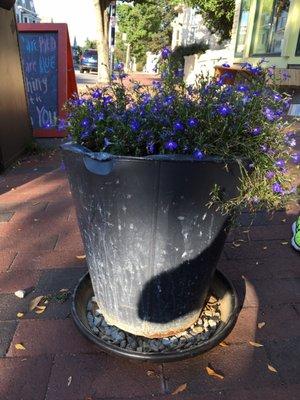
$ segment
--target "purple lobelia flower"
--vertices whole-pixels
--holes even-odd
[[[188,118],[187,125],[191,128],[197,127],[199,122],[197,118],[190,118],[189,120]]]
[[[278,168],[282,170],[284,169],[286,164],[285,162],[286,161],[282,159],[278,159],[275,163],[275,164]]]
[[[58,130],[61,131],[62,131],[66,130],[69,125],[69,122],[65,121],[67,120],[61,119],[59,122],[58,126]]]
[[[104,96],[103,99],[103,105],[106,106],[112,102],[113,101],[112,97],[108,95],[109,96]]]
[[[225,117],[231,114],[232,113],[232,109],[229,106],[225,105],[220,105],[222,106],[218,106],[217,111],[222,117]]]
[[[275,110],[269,109],[271,108],[266,107],[263,112],[268,121],[274,121],[276,119],[276,115],[274,111]]]
[[[160,81],[154,80],[152,83],[153,88],[157,89],[157,90],[161,89],[162,85],[162,83]]]
[[[273,97],[275,101],[279,101],[282,100],[282,96],[278,93],[275,93],[273,96]]]
[[[171,51],[168,47],[164,47],[161,52],[161,55],[162,59],[165,59],[169,58],[170,54],[171,56]]]
[[[155,146],[153,142],[149,142],[151,143],[148,143],[146,147],[147,151],[149,154],[153,154],[155,151]]]
[[[130,128],[133,129],[131,130],[135,132],[139,130],[140,126],[140,124],[138,120],[134,120],[130,122]]]
[[[102,91],[99,89],[97,89],[93,91],[92,96],[94,99],[97,99],[101,97],[102,95]]]
[[[276,182],[272,185],[272,189],[274,193],[283,194],[283,190],[281,184],[277,182]]]
[[[175,141],[171,140],[170,140],[164,144],[165,149],[168,150],[173,151],[177,149],[178,145]]]
[[[101,112],[97,114],[95,118],[96,121],[99,122],[105,119],[105,117],[104,113]]]
[[[81,139],[87,139],[89,137],[90,133],[90,131],[88,130],[84,130],[81,134],[81,136],[80,134]]]
[[[290,77],[289,73],[285,71],[283,71],[282,74],[282,79],[284,80],[288,80]]]
[[[90,126],[90,122],[89,118],[84,118],[81,122],[81,126],[84,128],[86,128]]]
[[[251,131],[251,135],[253,136],[257,136],[260,135],[260,134],[262,131],[261,127],[257,127],[255,128]]]
[[[109,139],[105,137],[104,140],[104,148],[106,148],[112,144],[112,143]]]
[[[124,69],[124,63],[121,62],[116,65],[116,70],[121,71]]]
[[[300,152],[296,153],[295,153],[291,155],[291,159],[294,164],[300,164]]]
[[[204,153],[200,150],[199,149],[195,149],[193,153],[193,155],[195,159],[200,160],[204,157]]]
[[[267,180],[268,178],[269,180],[274,178],[275,174],[275,172],[271,171],[267,171],[266,176]]]
[[[182,131],[184,130],[184,126],[182,122],[180,121],[175,121],[173,125],[174,132],[175,131]]]
[[[223,63],[222,66],[223,67],[229,68],[230,66],[231,65],[227,63]]]
[[[238,85],[236,89],[238,90],[236,91],[243,92],[247,92],[249,90],[248,86],[244,85]]]
[[[285,137],[285,142],[287,146],[291,147],[295,147],[297,143],[296,144],[295,132],[291,131],[292,132],[288,132]]]
[[[174,76],[177,78],[182,78],[184,76],[184,72],[183,68],[179,68],[174,71]]]

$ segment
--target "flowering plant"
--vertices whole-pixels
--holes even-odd
[[[275,73],[273,69],[262,68],[262,63],[254,67],[247,63],[242,67],[251,72],[250,78],[245,81],[236,81],[234,85],[224,85],[224,75],[217,79],[202,75],[198,77],[194,86],[187,86],[183,80],[183,72],[172,59],[170,50],[162,49],[160,68],[161,80],[154,81],[150,88],[133,81],[129,86],[124,84],[125,75],[121,65],[119,69],[119,76],[113,80],[109,86],[93,89],[81,97],[72,98],[66,105],[67,118],[64,124],[74,141],[96,152],[107,152],[118,155],[140,157],[158,154],[190,154],[197,160],[205,159],[206,156],[218,156],[226,162],[238,159],[245,160],[241,166],[242,174],[239,189],[239,196],[220,205],[225,212],[237,206],[272,209],[281,207],[289,196],[295,191],[291,185],[291,180],[287,172],[287,165],[290,160],[299,164],[300,155],[292,151],[296,141],[294,133],[288,131],[288,126],[284,119],[290,104],[290,98],[276,89]],[[221,201],[221,194],[216,186],[212,192],[212,202]]]

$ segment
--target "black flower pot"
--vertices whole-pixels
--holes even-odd
[[[96,299],[100,308],[108,323],[131,333],[153,338],[168,336],[184,330],[196,321],[203,307],[214,272],[226,238],[229,218],[206,206],[215,183],[221,187],[226,198],[231,198],[237,194],[237,185],[240,174],[238,162],[226,165],[217,158],[208,158],[198,161],[188,156],[155,156],[139,158],[133,157],[114,156],[106,153],[94,153],[80,146],[69,143],[62,145],[63,156],[77,210],[78,219],[85,248],[88,266]]]

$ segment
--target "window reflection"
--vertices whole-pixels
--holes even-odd
[[[282,50],[284,36],[284,32],[287,20],[288,12],[290,4],[290,0],[258,0],[257,7],[257,11],[255,21],[254,35],[252,43],[252,54],[280,54]]]
[[[250,6],[251,0],[242,0],[241,7],[239,24],[237,37],[236,44],[236,54],[239,55],[243,55],[244,50],[245,48],[247,31],[248,25]]]

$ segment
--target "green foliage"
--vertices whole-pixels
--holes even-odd
[[[117,13],[120,32],[127,34],[127,42],[131,44],[131,54],[136,57],[138,62],[145,62],[146,51],[158,52],[162,47],[171,44],[172,30],[171,23],[176,14],[170,2],[166,0],[146,0],[138,2],[136,1],[134,6],[129,4],[120,4],[117,8]]]
[[[116,34],[116,38],[115,57],[115,61],[117,62],[121,62],[125,63],[126,59],[126,48],[125,44],[122,39],[122,34],[119,32],[117,32]]]
[[[97,41],[95,40],[90,40],[88,37],[85,41],[83,48],[83,51],[90,49],[97,49]]]

